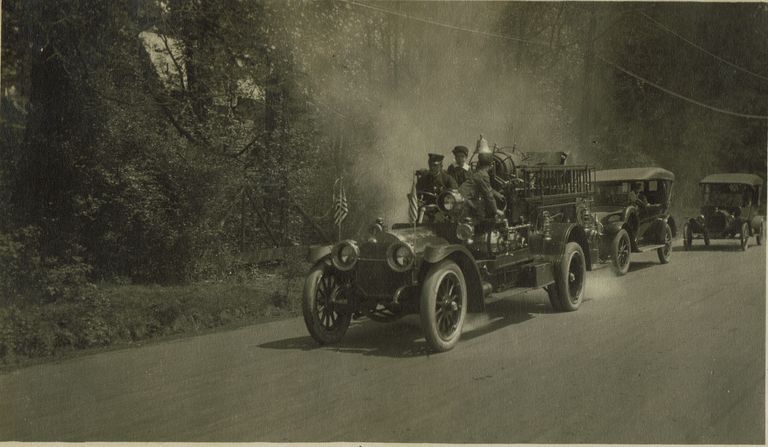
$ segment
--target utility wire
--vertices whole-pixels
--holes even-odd
[[[747,69],[733,63],[711,52],[691,41],[687,39],[661,23],[652,18],[644,12],[640,12],[641,15],[658,27],[680,39],[697,49],[730,66],[741,71],[761,79],[768,81],[768,77],[753,72]]]
[[[370,5],[353,0],[340,0],[353,5],[404,18],[446,28],[497,38],[514,41],[538,45],[544,45],[549,46],[546,43],[518,38],[510,36],[467,28],[460,27],[445,23],[422,18],[380,7]],[[693,104],[721,113],[728,115],[751,119],[758,119],[768,121],[768,116],[764,115],[755,115],[739,113],[709,105],[670,90],[648,80],[604,58],[598,54],[594,55],[604,63],[634,78],[668,94]]]
[[[461,27],[446,23],[409,15],[407,14],[396,11],[367,4],[352,0],[340,0],[346,3],[384,13],[420,22],[466,32],[507,40],[543,46],[549,46],[547,42],[529,40],[510,36],[473,29]]]
[[[598,54],[594,55],[606,64],[611,66],[638,80],[666,93],[693,104],[721,113],[744,118],[753,119],[768,120],[768,116],[762,115],[757,115],[745,114],[724,109],[708,105],[665,88],[636,74],[604,58]]]

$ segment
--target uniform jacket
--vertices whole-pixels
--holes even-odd
[[[485,170],[478,170],[471,175],[461,186],[459,189],[460,194],[473,204],[479,210],[482,202],[484,204],[486,211],[492,215],[497,212],[495,197],[502,195],[491,187],[489,173]]]
[[[434,176],[428,172],[420,176],[417,181],[416,187],[417,191],[438,194],[445,189],[456,189],[459,187],[454,179],[444,171],[441,170],[438,174]]]
[[[456,183],[460,186],[472,175],[469,165],[459,166],[455,164],[448,166],[447,173],[455,179]]]

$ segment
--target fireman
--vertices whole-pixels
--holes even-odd
[[[429,171],[421,171],[417,172],[418,178],[416,185],[417,192],[422,196],[422,200],[434,203],[437,196],[445,189],[457,189],[458,187],[455,180],[443,170],[442,165],[444,155],[431,153],[428,156]]]
[[[450,165],[447,170],[447,173],[454,178],[456,182],[459,186],[465,182],[471,176],[471,170],[470,166],[467,162],[468,154],[469,151],[467,147],[463,146],[456,146],[452,152],[455,158],[455,163]]]
[[[491,187],[489,171],[492,166],[492,153],[479,153],[475,172],[463,183],[459,189],[460,194],[467,199],[468,204],[476,216],[480,216],[484,218],[488,218],[496,216],[504,216],[504,212],[497,208],[496,199],[504,199],[503,195]]]

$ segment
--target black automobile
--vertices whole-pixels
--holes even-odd
[[[759,212],[760,207],[761,189],[764,183],[762,178],[756,175],[739,173],[720,173],[707,176],[700,181],[701,203],[701,214],[697,217],[688,219],[683,228],[684,248],[691,249],[694,239],[703,239],[705,245],[709,247],[711,239],[722,239],[735,238],[739,240],[740,249],[747,250],[750,236],[755,236],[757,244],[761,245],[765,237],[764,216]]]
[[[576,223],[576,204],[585,200],[591,192],[591,169],[584,166],[547,166],[525,167],[515,166],[509,154],[499,151],[493,154],[496,167],[494,177],[505,198],[499,206],[505,209],[505,215],[489,218],[473,214],[464,197],[456,190],[443,191],[433,203],[420,202],[418,216],[429,217],[414,223],[395,224],[390,228],[378,221],[365,237],[315,249],[311,257],[313,265],[305,284],[303,306],[304,319],[310,335],[321,345],[342,340],[353,316],[366,316],[377,321],[391,321],[410,313],[419,313],[426,341],[435,352],[451,350],[459,340],[467,312],[484,312],[486,301],[494,292],[509,291],[519,293],[540,288],[548,290],[550,302],[556,310],[573,311],[579,308],[584,296],[586,273],[596,252],[588,240],[596,231]]]
[[[626,274],[629,269],[631,254],[653,250],[657,250],[659,261],[663,264],[668,263],[670,259],[672,241],[676,234],[676,224],[669,212],[671,204],[672,190],[675,178],[673,173],[658,166],[604,170],[595,171],[595,191],[591,208],[592,217],[596,220],[601,240],[599,251],[601,261],[611,263],[616,274],[621,275]]]

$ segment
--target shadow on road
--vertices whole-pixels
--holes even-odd
[[[309,336],[296,337],[259,344],[259,348],[286,350],[299,350],[308,351],[321,349],[344,353],[401,358],[424,356],[432,354],[424,338],[417,315],[408,317],[392,323],[377,323],[366,319],[353,323],[342,342],[329,346],[320,346]],[[466,341],[492,333],[505,327],[532,319],[535,314],[553,313],[548,303],[528,301],[517,301],[510,299],[492,303],[487,306],[485,314],[468,314],[461,339]]]
[[[637,262],[633,261],[632,263],[631,261],[628,271],[628,273],[630,273],[642,270],[659,265],[659,263],[657,262],[647,261]]]
[[[738,240],[733,240],[732,243],[725,242],[721,244],[712,244],[706,247],[703,243],[697,244],[693,244],[689,250],[687,250],[682,246],[673,247],[673,251],[678,252],[690,251],[693,252],[738,252],[742,251],[739,244]],[[758,246],[756,244],[752,244],[748,246],[748,249]]]

